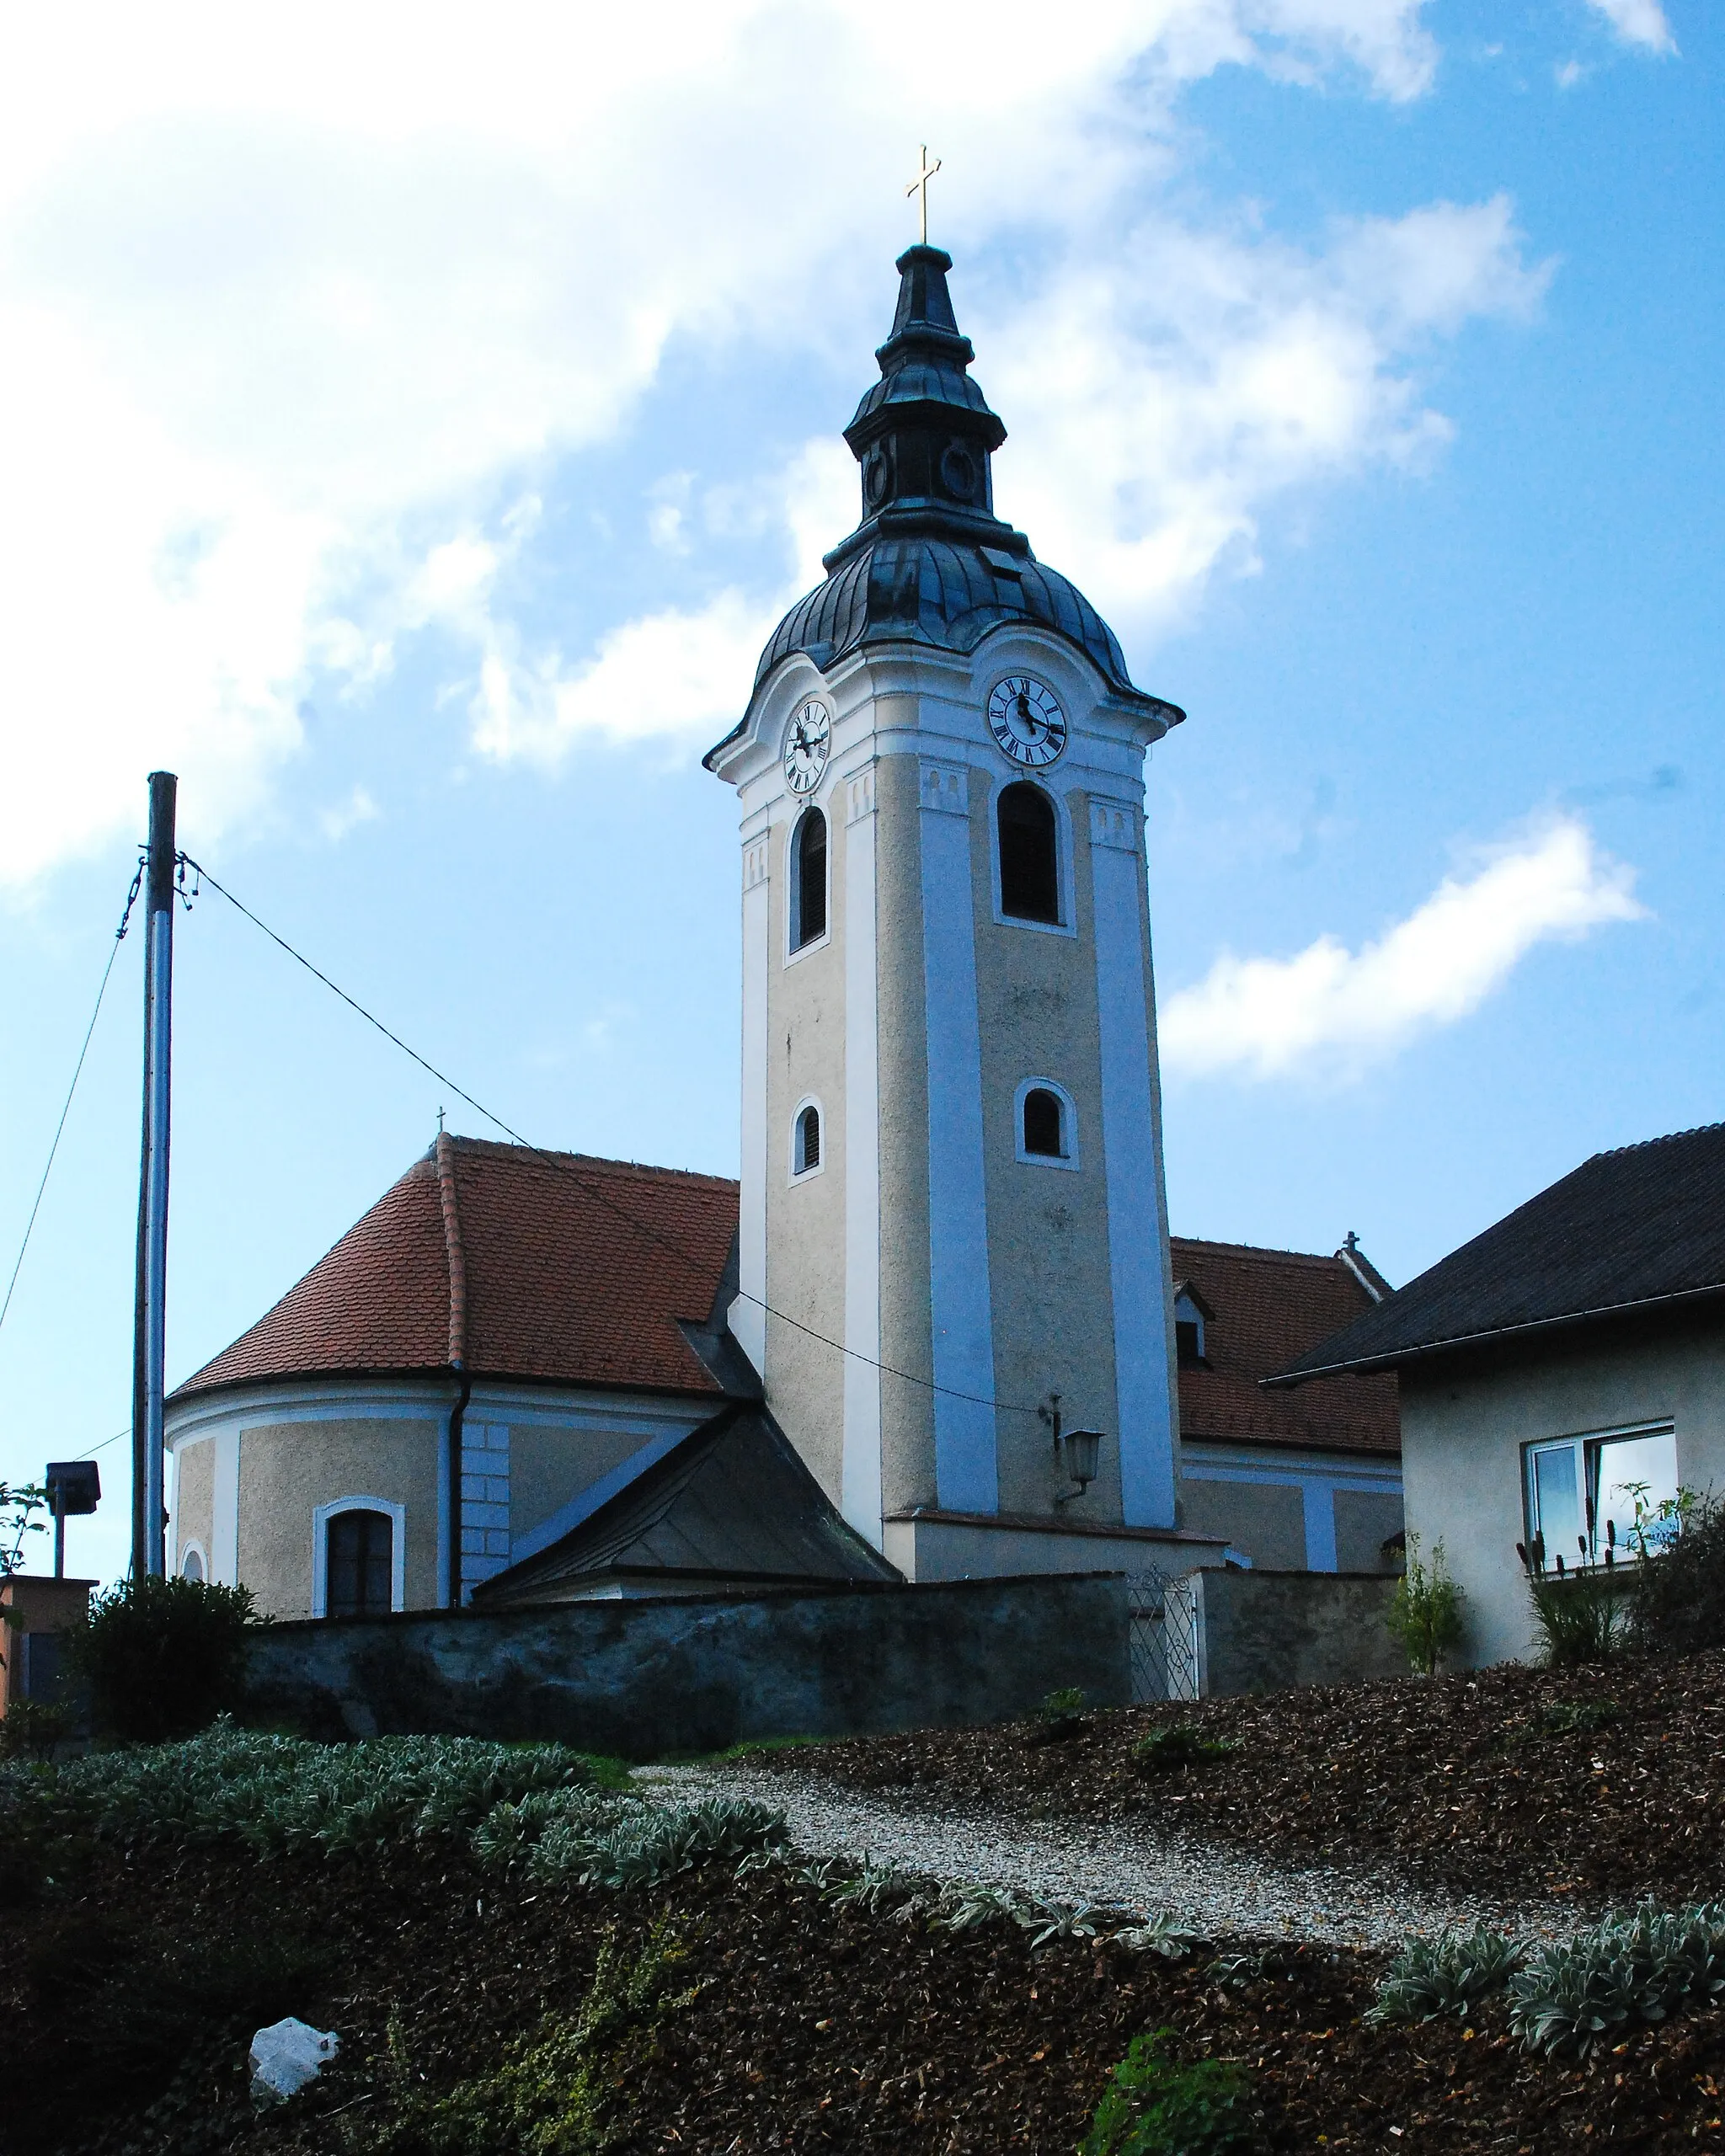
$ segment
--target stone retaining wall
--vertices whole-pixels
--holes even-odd
[[[1206,1571],[1202,1576],[1206,1693],[1211,1696],[1278,1691],[1300,1686],[1353,1684],[1408,1675],[1406,1654],[1384,1622],[1397,1581],[1391,1576],[1230,1569]]]
[[[743,1739],[873,1733],[1009,1720],[1032,1711],[1050,1690],[1078,1685],[1092,1705],[1123,1705],[1130,1697],[1125,1579],[1111,1573],[690,1598],[595,1601],[552,1608],[275,1624],[256,1636],[249,1653],[251,1713],[321,1736],[417,1732],[551,1739],[633,1759],[718,1750]]]

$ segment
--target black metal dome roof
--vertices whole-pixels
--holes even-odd
[[[1133,686],[1119,642],[1095,609],[1067,579],[1034,559],[1025,536],[993,514],[991,459],[1007,432],[968,371],[975,350],[957,327],[946,280],[951,257],[927,244],[909,248],[897,262],[901,280],[892,334],[877,353],[882,378],[865,393],[844,435],[861,466],[863,516],[856,531],[825,558],[827,578],[788,612],[762,652],[755,681],[757,689],[785,659],[803,652],[820,669],[868,643],[907,641],[969,654],[994,627],[1013,622],[1033,623],[1064,638],[1089,658],[1112,690],[1177,724],[1185,714]]]

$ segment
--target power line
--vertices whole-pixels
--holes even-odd
[[[579,1182],[585,1192],[634,1230],[696,1271],[702,1269],[692,1255],[620,1205],[569,1161],[567,1156],[538,1147],[417,1051],[261,919],[198,862],[184,854],[180,858],[200,881],[219,894],[274,943],[397,1048],[526,1151]],[[997,1412],[1039,1415],[1043,1408],[1006,1402],[943,1385],[886,1364],[833,1339],[740,1287],[739,1296],[814,1341],[872,1368],[934,1394],[983,1406]]]
[[[66,1123],[120,944],[127,931],[130,915],[142,886],[143,870],[142,863],[130,886],[120,923],[102,974],[94,1007],[83,1041],[3,1301],[0,1301],[0,1326],[4,1324]]]

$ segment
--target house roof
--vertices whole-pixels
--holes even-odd
[[[1397,1454],[1401,1446],[1397,1392],[1394,1377],[1314,1385],[1295,1395],[1264,1393],[1259,1381],[1341,1326],[1375,1307],[1365,1284],[1341,1253],[1330,1257],[1178,1238],[1170,1239],[1174,1280],[1194,1290],[1205,1310],[1204,1342],[1208,1367],[1183,1367],[1178,1372],[1183,1439]]]
[[[174,1391],[176,1401],[226,1385],[322,1374],[396,1374],[459,1368],[470,1376],[544,1384],[633,1387],[723,1397],[724,1388],[693,1349],[679,1321],[706,1325],[725,1274],[738,1224],[738,1186],[724,1178],[444,1135],[258,1323]]]
[[[569,1600],[604,1580],[779,1586],[896,1581],[898,1572],[848,1526],[766,1411],[753,1403],[737,1402],[662,1453],[654,1445],[644,1448],[637,1471],[627,1462],[595,1508],[548,1546],[495,1575],[474,1591],[483,1606]]]
[[[1338,1372],[1389,1369],[1430,1353],[1725,1293],[1725,1123],[1598,1154],[1374,1308],[1286,1363],[1273,1381],[1288,1386]]]

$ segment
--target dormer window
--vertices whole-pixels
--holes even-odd
[[[1211,1315],[1194,1289],[1183,1283],[1177,1289],[1175,1301],[1175,1331],[1177,1364],[1181,1368],[1210,1368],[1206,1350],[1206,1324]]]

